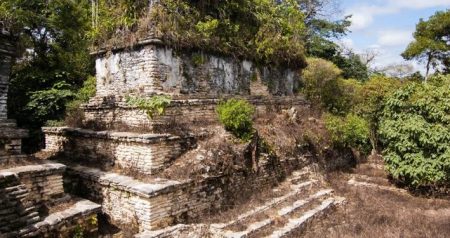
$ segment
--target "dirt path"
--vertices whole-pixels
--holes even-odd
[[[450,200],[432,199],[417,197],[413,196],[406,192],[398,189],[386,182],[383,171],[378,168],[374,168],[366,164],[357,168],[351,173],[335,173],[329,175],[328,180],[332,188],[335,189],[336,195],[347,198],[347,204],[338,208],[337,211],[332,213],[328,216],[314,222],[309,228],[306,233],[300,234],[294,234],[293,237],[362,237],[450,237]],[[352,180],[357,182],[348,184]],[[367,184],[372,186],[365,186]]]

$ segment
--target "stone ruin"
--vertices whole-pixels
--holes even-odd
[[[85,234],[97,234],[97,214],[102,209],[99,204],[65,193],[63,186],[63,174],[66,169],[65,165],[49,161],[42,161],[31,155],[22,154],[20,141],[28,136],[27,130],[17,128],[14,120],[7,119],[7,95],[10,70],[15,51],[13,40],[8,33],[1,32],[0,37],[0,164],[0,237],[71,237],[82,228]]]
[[[220,139],[227,140],[226,132],[221,131],[215,109],[220,100],[233,97],[246,99],[256,107],[258,116],[274,111],[308,107],[308,103],[297,94],[300,78],[298,70],[258,66],[248,61],[196,51],[176,51],[166,46],[157,39],[148,39],[139,42],[131,48],[117,48],[95,52],[96,62],[96,95],[80,108],[82,114],[76,127],[43,127],[46,145],[44,151],[48,158],[40,164],[16,167],[0,171],[3,189],[15,195],[14,189],[24,189],[31,194],[36,190],[42,193],[28,196],[35,198],[32,202],[41,204],[54,203],[67,196],[80,198],[70,209],[91,208],[71,216],[49,214],[47,218],[42,215],[35,219],[36,223],[29,222],[19,227],[0,225],[0,233],[25,234],[22,230],[31,226],[47,235],[62,222],[67,235],[76,228],[95,233],[98,227],[114,237],[252,237],[284,237],[300,231],[311,221],[329,211],[342,202],[342,198],[333,195],[333,191],[327,188],[313,168],[311,159],[307,156],[289,157],[275,157],[265,150],[258,138],[244,145],[241,167],[213,173],[218,165],[203,165],[199,175],[176,178],[169,178],[166,173],[180,164],[183,170],[195,170],[188,164],[196,162],[202,164],[205,156],[211,156],[220,161],[221,153],[213,155],[199,145],[212,134],[226,134]],[[128,95],[146,98],[156,95],[169,95],[172,101],[163,114],[149,118],[144,111],[125,102]],[[265,190],[269,196],[233,214],[234,208],[249,201],[251,196]],[[50,216],[53,220],[49,229],[37,224],[45,223]],[[39,177],[43,181],[30,184],[29,177]],[[21,205],[10,205],[7,209],[16,209],[28,210]],[[93,223],[93,218],[98,211],[100,223]],[[0,210],[0,223],[5,221]],[[11,196],[12,204],[18,204]]]

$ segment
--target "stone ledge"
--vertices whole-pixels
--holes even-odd
[[[78,165],[79,166],[68,167],[68,172],[74,172],[85,178],[92,180],[97,180],[101,185],[115,187],[138,195],[147,198],[153,197],[179,189],[183,186],[188,186],[191,182],[190,180],[184,181],[178,181],[155,178],[155,179],[148,183],[140,181],[131,177],[122,175],[115,173],[101,171],[101,170]]]
[[[13,139],[18,139],[27,138],[28,136],[28,130],[24,129],[21,129],[14,126],[15,127],[8,127],[12,124],[8,124],[8,126],[5,125],[4,127],[1,127],[0,134],[0,138]]]
[[[88,200],[82,199],[68,208],[62,211],[53,213],[44,218],[43,220],[25,228],[19,231],[19,235],[26,237],[33,237],[48,233],[54,231],[60,232],[61,226],[71,223],[70,221],[78,219],[83,219],[101,212],[101,205]]]
[[[66,168],[66,166],[62,164],[58,163],[53,163],[50,162],[42,164],[36,165],[21,166],[8,169],[0,170],[0,178],[10,176],[13,174],[20,176],[24,174],[26,174],[38,172],[41,174],[52,174],[56,172],[61,172],[62,174]]]
[[[107,139],[120,141],[127,142],[136,142],[140,143],[151,144],[160,142],[165,141],[169,141],[183,139],[181,137],[168,134],[144,134],[128,132],[97,131],[90,130],[86,129],[65,127],[43,127],[42,129],[45,134],[51,135],[70,136],[92,138],[103,139]],[[194,136],[187,136],[187,138],[191,138]]]
[[[174,96],[168,108],[172,107],[189,106],[216,105],[222,100],[225,100],[231,98],[239,98],[247,100],[252,103],[256,105],[265,105],[269,102],[281,104],[288,103],[288,102],[305,105],[309,105],[308,101],[304,98],[300,96],[292,97],[294,96],[249,96],[227,95],[220,98],[222,99],[217,99],[217,95],[205,96],[202,98],[197,98],[197,94],[195,97],[190,97]],[[85,110],[105,109],[112,108],[137,109],[136,107],[127,105],[122,96],[115,98],[107,97],[95,97],[90,99],[89,103],[81,105],[81,108]]]

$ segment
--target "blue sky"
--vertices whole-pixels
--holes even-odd
[[[413,39],[412,34],[414,32],[416,24],[420,18],[427,19],[437,11],[442,10],[450,9],[450,0],[342,0],[340,2],[343,15],[352,15],[352,21],[351,32],[341,40],[341,44],[353,49],[357,52],[363,52],[368,49],[378,53],[376,60],[372,66],[380,68],[392,64],[405,63],[400,54]],[[423,71],[424,67],[416,62],[411,62],[415,69]]]

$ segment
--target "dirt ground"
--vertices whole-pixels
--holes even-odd
[[[450,237],[450,200],[426,198],[413,196],[407,193],[402,193],[391,191],[381,190],[377,188],[359,187],[348,185],[349,174],[340,172],[330,174],[327,179],[337,195],[342,196],[347,198],[347,203],[326,217],[314,221],[306,231],[306,233],[300,234],[294,234],[293,237],[354,237]]]

